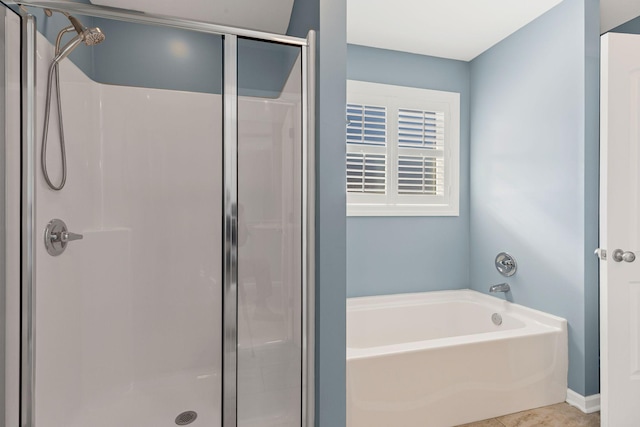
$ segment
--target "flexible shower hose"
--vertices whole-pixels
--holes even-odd
[[[53,61],[49,68],[44,123],[41,156],[41,162],[44,178],[49,187],[54,190],[59,191],[65,186],[67,174],[67,167],[62,112],[59,72],[59,64]],[[47,168],[47,141],[50,113],[52,86],[54,74],[55,76],[59,131],[60,148],[62,161],[62,177],[59,185],[54,185],[49,176]],[[56,56],[58,53],[56,48],[56,50]]]

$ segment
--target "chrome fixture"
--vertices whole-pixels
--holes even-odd
[[[615,249],[612,253],[611,255],[612,259],[616,262],[620,262],[624,261],[628,263],[634,262],[636,258],[634,252],[628,251],[624,251],[621,249]]]
[[[515,259],[509,254],[505,252],[501,252],[496,256],[495,261],[495,266],[499,273],[504,276],[507,277],[513,276],[517,270],[517,264]]]
[[[66,152],[64,136],[60,87],[59,63],[71,53],[80,43],[84,42],[88,46],[92,46],[100,43],[105,40],[105,36],[99,28],[88,28],[81,23],[77,18],[66,13],[64,13],[73,25],[63,28],[57,35],[55,47],[55,56],[49,68],[44,121],[41,156],[41,165],[45,181],[50,188],[57,191],[61,190],[65,186],[67,174]],[[55,77],[59,131],[60,146],[62,162],[62,175],[60,183],[56,185],[52,183],[47,170],[47,161],[46,157],[47,149],[47,141],[51,102],[51,94],[54,73]],[[64,47],[60,48],[62,36],[67,33],[73,31],[77,33]]]
[[[53,256],[57,256],[61,254],[65,251],[67,244],[71,241],[83,239],[83,235],[69,232],[65,222],[59,219],[52,219],[47,225],[45,229],[44,238],[45,246],[49,254]]]
[[[597,248],[594,252],[595,255],[601,260],[606,261],[607,259],[607,250],[605,249]]]
[[[503,320],[502,321],[502,316],[498,313],[493,313],[491,317],[491,319],[494,324],[498,326],[502,324]]]
[[[224,88],[223,109],[224,113],[223,140],[223,180],[224,194],[223,243],[224,247],[223,282],[223,324],[228,326],[230,330],[225,330],[223,345],[223,362],[222,391],[224,396],[234,396],[223,400],[222,417],[222,425],[226,427],[238,425],[237,416],[237,352],[238,348],[236,327],[238,311],[238,177],[238,137],[237,114],[238,108],[237,77],[238,69],[237,36],[231,35],[224,37]]]
[[[83,25],[78,19],[71,15],[64,13],[70,21],[75,30],[78,34],[69,44],[73,43],[76,38],[80,41],[85,43],[85,45],[90,46],[97,45],[105,40],[105,36],[103,32],[97,27],[89,28]]]
[[[510,291],[510,285],[507,283],[501,283],[503,284],[499,284],[491,286],[489,290],[492,293],[503,292],[505,293]]]

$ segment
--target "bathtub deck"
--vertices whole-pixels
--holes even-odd
[[[585,414],[579,410],[565,403],[561,403],[553,405],[499,417],[487,420],[466,424],[457,427],[560,427],[600,427],[600,413]]]

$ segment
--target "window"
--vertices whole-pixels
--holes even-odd
[[[347,85],[347,129],[346,134],[347,156],[347,214],[351,216],[457,216],[459,212],[459,151],[460,95],[456,93],[371,83],[348,80]]]

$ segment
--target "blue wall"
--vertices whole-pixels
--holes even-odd
[[[584,210],[585,216],[584,273],[585,311],[585,348],[584,395],[598,394],[600,390],[599,377],[600,356],[599,325],[599,263],[594,254],[595,248],[599,247],[599,188],[600,88],[600,13],[599,0],[585,0],[585,31],[584,35],[585,45],[585,118],[585,165],[583,169],[585,186],[585,195]]]
[[[347,217],[347,293],[349,297],[357,296],[468,288],[469,278],[469,140],[470,67],[468,62],[458,61],[354,45],[348,45],[347,79],[455,92],[461,93],[460,174],[460,217]]]
[[[636,34],[640,34],[640,17],[637,17],[611,30],[611,32],[622,33]]]
[[[77,15],[81,22],[90,27],[98,26],[106,36],[104,43],[91,47],[81,44],[69,57],[86,75],[95,81],[106,84],[222,94],[222,36],[166,27],[125,22]],[[296,59],[299,49],[292,47],[249,40],[240,40],[238,48],[238,68],[241,96],[278,97]],[[62,14],[56,13],[51,17],[46,17],[40,9],[34,8],[38,29],[53,44],[59,31],[70,24]],[[62,45],[66,44],[75,33],[64,35]]]
[[[106,19],[94,19],[94,25],[100,27],[106,37],[104,42],[92,48],[81,46],[83,50],[91,51],[93,63],[90,77],[96,82],[119,85],[211,93],[221,93],[222,83],[222,37],[218,35],[199,33],[180,29],[110,20]]]
[[[305,37],[309,29],[318,29],[318,50],[316,83],[316,139],[316,281],[316,401],[315,414],[317,427],[344,427],[346,423],[346,280],[346,182],[345,163],[346,149],[344,141],[345,132],[346,89],[346,0],[296,0],[288,31],[290,35]]]
[[[471,62],[471,186],[471,288],[487,293],[489,285],[503,280],[492,264],[497,252],[507,250],[517,258],[519,273],[507,281],[513,286],[509,300],[564,317],[569,322],[569,387],[582,395],[598,394],[597,263],[592,251],[597,247],[598,119],[598,1],[567,0]]]
[[[222,93],[222,51],[223,41],[221,36],[172,28],[102,19],[94,19],[94,25],[99,26],[106,35],[106,41],[90,49],[93,62],[90,77],[99,82],[110,84],[209,93]],[[245,96],[278,97],[288,77],[300,48],[243,39],[238,41],[238,66],[239,94]]]

